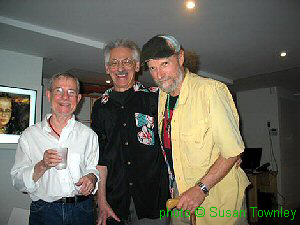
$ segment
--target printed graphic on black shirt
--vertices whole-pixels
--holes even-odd
[[[142,129],[138,132],[137,137],[139,142],[145,145],[154,145],[154,117],[148,116],[150,115],[145,115],[141,113],[135,113],[135,116],[136,126]]]

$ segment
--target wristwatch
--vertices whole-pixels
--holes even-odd
[[[200,188],[207,197],[209,195],[209,191],[206,185],[204,184],[200,181],[199,181],[195,184],[200,187]]]

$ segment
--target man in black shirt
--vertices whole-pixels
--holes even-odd
[[[138,47],[134,42],[127,40],[118,40],[108,44],[104,49],[106,73],[110,74],[113,84],[113,88],[107,90],[95,103],[92,112],[92,128],[98,134],[100,154],[99,157],[100,183],[98,194],[99,214],[98,225],[113,224],[139,224],[143,225],[150,224],[157,225],[164,224],[168,224],[168,218],[159,219],[160,210],[165,210],[165,203],[169,196],[168,183],[168,175],[159,140],[157,114],[157,100],[158,94],[152,89],[147,89],[140,83],[135,80],[135,74],[140,70],[140,53]]]

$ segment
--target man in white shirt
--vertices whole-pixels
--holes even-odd
[[[97,136],[90,128],[75,120],[74,112],[81,97],[79,93],[79,83],[77,78],[70,74],[62,73],[53,76],[50,83],[49,88],[46,92],[47,97],[51,104],[52,114],[46,115],[43,121],[31,126],[24,131],[19,140],[15,158],[15,164],[11,170],[11,174],[14,187],[20,191],[29,193],[32,200],[30,208],[30,212],[29,225],[55,224],[90,225],[94,224],[94,212],[92,195],[96,192],[97,188],[98,173],[96,166],[98,162],[99,154],[98,140]],[[68,147],[67,164],[66,169],[57,170],[55,167],[63,160],[55,149],[59,147]]]

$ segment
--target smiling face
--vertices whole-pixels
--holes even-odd
[[[149,71],[153,79],[160,88],[164,91],[171,94],[173,96],[175,96],[179,94],[181,85],[183,81],[184,76],[183,67],[182,67],[184,59],[183,52],[179,52],[181,53],[178,55],[173,55],[169,57],[165,58],[157,59],[152,59],[148,61],[148,63]]]
[[[77,105],[81,98],[81,95],[76,92],[78,92],[76,82],[74,79],[67,77],[61,76],[54,80],[54,81],[52,85],[52,89],[51,90],[47,90],[46,94],[51,105],[52,113],[59,117],[66,117],[71,118],[72,115],[76,109]]]
[[[132,50],[128,48],[122,47],[118,47],[111,50],[110,51],[110,55],[109,62],[106,66],[106,71],[111,77],[113,82],[114,88],[114,90],[119,92],[123,92],[129,89],[133,86],[135,79],[135,73],[139,71],[140,66],[139,62],[136,62],[133,58]]]
[[[7,125],[11,117],[12,105],[11,99],[5,97],[1,97],[0,100],[0,127],[3,127]]]

